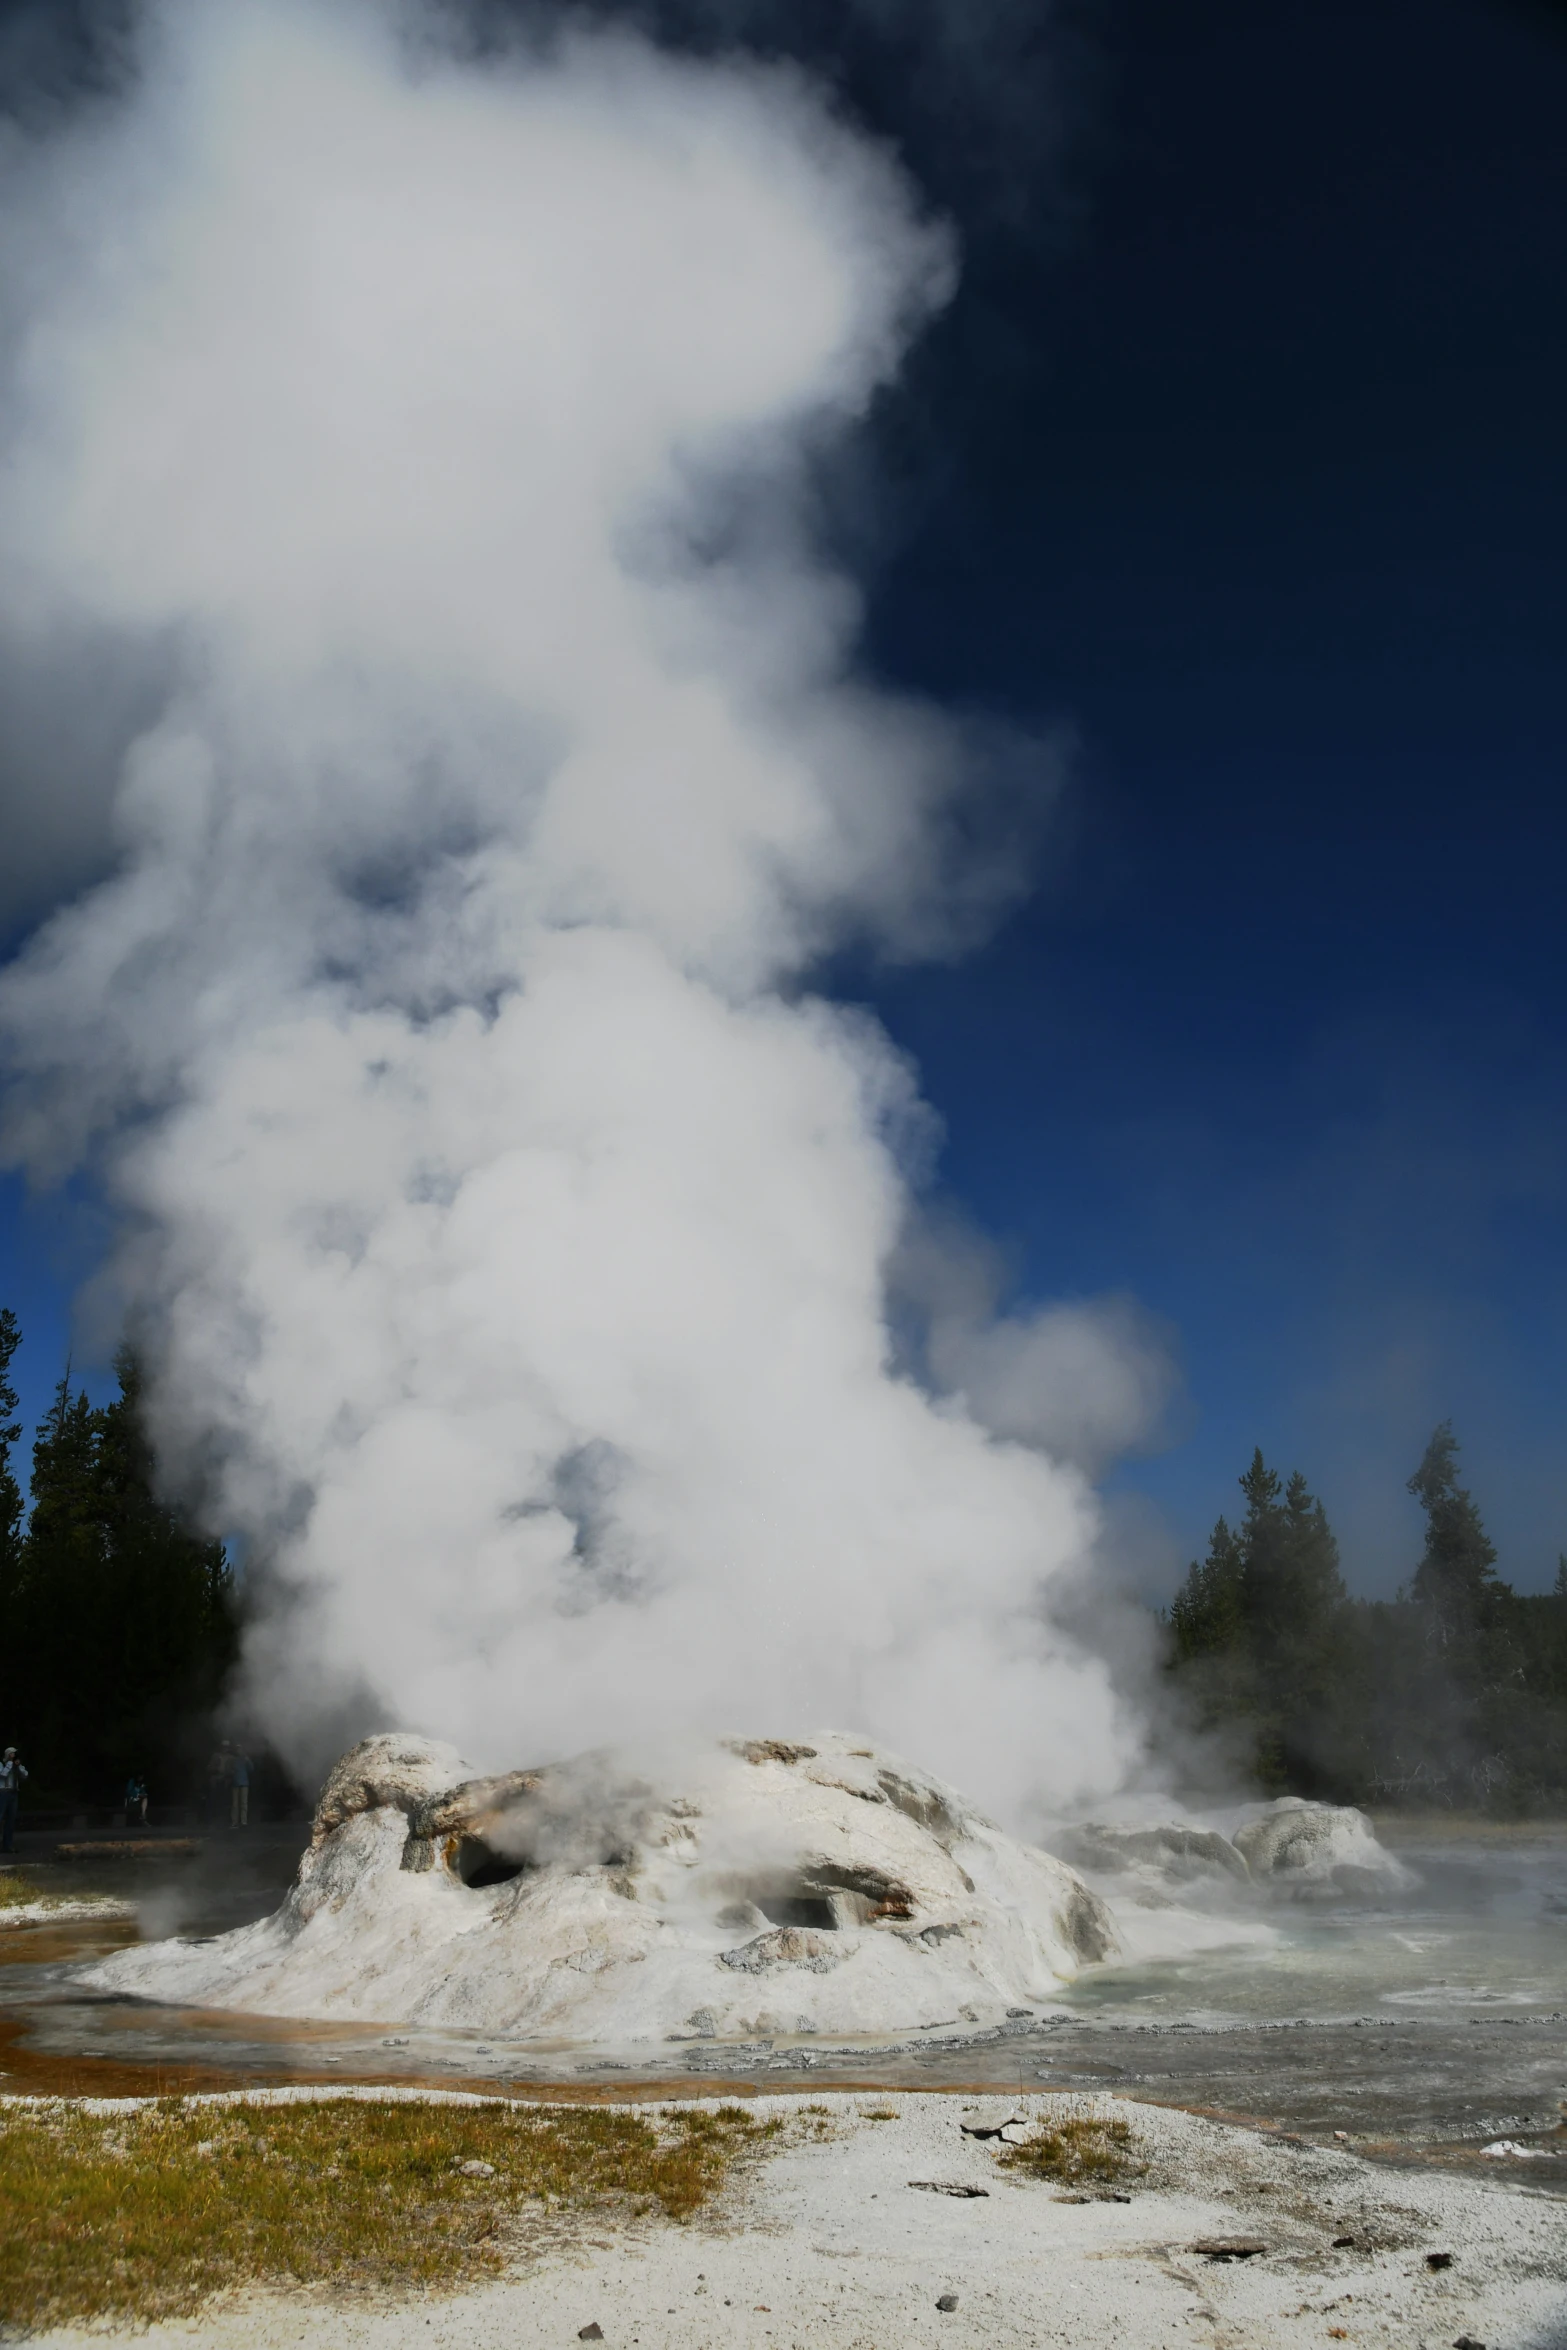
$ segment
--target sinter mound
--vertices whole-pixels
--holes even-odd
[[[732,1741],[691,1750],[661,1786],[607,1754],[491,1778],[474,1777],[453,1749],[401,1735],[368,1739],[341,1760],[326,1784],[295,1886],[274,1916],[201,1945],[174,1941],[122,1952],[91,1971],[95,1985],[160,2000],[273,2014],[451,2026],[537,2039],[637,2043],[817,2032],[879,2035],[956,2019],[987,2026],[1051,1998],[1084,1967],[1119,1952],[1110,1910],[1065,1863],[1006,1835],[945,1786],[864,1742],[829,1734],[806,1742]]]

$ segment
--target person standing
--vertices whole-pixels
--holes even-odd
[[[148,1791],[145,1781],[139,1773],[133,1773],[127,1783],[125,1795],[125,1809],[127,1826],[139,1825],[146,1826],[148,1803]]]
[[[18,1758],[15,1745],[6,1747],[0,1761],[0,1852],[10,1854],[14,1852],[14,1832],[21,1787],[29,1774]]]
[[[248,1827],[248,1799],[251,1770],[250,1758],[241,1750],[234,1748],[230,1753],[231,1810],[230,1829]]]

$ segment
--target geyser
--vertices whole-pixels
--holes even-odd
[[[816,2033],[883,2035],[936,2024],[994,2026],[1048,2000],[1086,1965],[1117,1954],[1117,1933],[1106,1906],[1065,1864],[1008,1837],[941,1782],[851,1736],[711,1742],[647,1771],[609,1753],[486,1779],[471,1775],[451,1748],[381,1735],[345,1755],[325,1786],[295,1888],[273,1917],[204,1944],[164,1943],[120,1953],[84,1977],[98,1987],[185,2004],[277,2015],[464,2027],[526,2040],[563,2039],[607,2046]]]
[[[1150,1389],[1141,1337],[1125,1377],[1090,1360],[1129,1342],[1114,1316],[931,1351],[936,1394],[897,1367],[884,1290],[931,1134],[906,1065],[875,1023],[810,991],[822,954],[849,938],[897,955],[951,951],[1018,878],[962,849],[963,732],[855,674],[856,595],[813,547],[816,453],[851,430],[951,281],[953,255],[894,168],[784,72],[674,61],[632,37],[571,34],[508,54],[459,52],[446,13],[341,0],[168,0],[146,9],[123,91],[4,151],[9,330],[0,349],[0,623],[20,652],[45,633],[53,662],[141,661],[157,716],[123,749],[98,886],[50,918],[0,984],[11,1154],[44,1180],[84,1164],[103,1182],[122,1234],[99,1303],[138,1336],[161,1459],[250,1562],[249,1714],[306,1774],[377,1721],[455,1738],[486,1767],[535,1751],[749,1720],[840,1720],[924,1754],[1003,1816],[1115,1786],[1139,1749],[1102,1665],[1051,1624],[1052,1591],[1082,1573],[1098,1522],[1077,1458],[1102,1457]],[[400,1872],[412,1903],[524,1896]]]

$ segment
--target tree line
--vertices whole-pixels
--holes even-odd
[[[128,1349],[117,1361],[118,1392],[108,1404],[94,1405],[63,1376],[32,1446],[29,1505],[15,1467],[23,1430],[11,1366],[22,1336],[14,1313],[0,1309],[0,1742],[16,1744],[30,1772],[29,1806],[116,1801],[133,1774],[147,1779],[154,1805],[185,1799],[201,1790],[213,1717],[238,1654],[239,1618],[233,1574],[222,1544],[194,1532],[158,1493],[145,1423],[140,1367]]]
[[[1257,1451],[1239,1482],[1246,1506],[1237,1525],[1219,1519],[1203,1560],[1193,1562],[1169,1610],[1170,1668],[1203,1728],[1222,1737],[1234,1758],[1264,1791],[1340,1800],[1512,1810],[1559,1807],[1567,1798],[1567,1557],[1560,1562],[1553,1592],[1521,1595],[1502,1579],[1474,1497],[1459,1481],[1457,1440],[1446,1422],[1435,1431],[1408,1485],[1425,1514],[1425,1543],[1411,1578],[1392,1601],[1351,1598],[1341,1575],[1338,1547],[1322,1505],[1299,1472],[1282,1480]]]

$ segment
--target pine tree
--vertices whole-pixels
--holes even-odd
[[[99,1743],[107,1775],[121,1780],[132,1768],[157,1768],[179,1726],[205,1718],[217,1703],[237,1649],[232,1577],[221,1543],[194,1535],[155,1489],[155,1466],[145,1426],[143,1376],[135,1355],[126,1349],[117,1360],[120,1394],[95,1414],[97,1496],[105,1550],[104,1600],[116,1630],[112,1668],[103,1675],[103,1712]]]
[[[22,1706],[22,1732],[31,1750],[36,1790],[54,1795],[81,1793],[84,1787],[81,1747],[86,1726],[96,1722],[101,1706],[100,1661],[107,1642],[104,1600],[104,1549],[97,1505],[94,1414],[86,1392],[73,1393],[67,1368],[34,1441],[32,1473],[32,1507],[22,1554],[19,1631],[28,1661],[27,1691]]]
[[[1458,1484],[1458,1444],[1449,1421],[1435,1430],[1408,1488],[1427,1514],[1424,1551],[1411,1583],[1411,1599],[1431,1664],[1424,1698],[1428,1742],[1447,1756],[1450,1775],[1470,1799],[1490,1804],[1523,1801],[1558,1770],[1561,1743],[1552,1726],[1549,1688],[1534,1686],[1536,1667],[1545,1662],[1533,1637],[1535,1609],[1495,1573],[1497,1556],[1470,1491]]]
[[[1238,1527],[1219,1520],[1204,1561],[1193,1563],[1171,1607],[1172,1664],[1206,1726],[1236,1734],[1263,1786],[1292,1792],[1512,1810],[1562,1802],[1567,1792],[1567,1553],[1560,1557],[1553,1592],[1520,1596],[1496,1573],[1496,1555],[1471,1494],[1458,1484],[1458,1442],[1446,1423],[1437,1429],[1409,1486],[1426,1510],[1426,1544],[1411,1589],[1390,1602],[1348,1598],[1327,1516],[1298,1473],[1284,1483],[1257,1452],[1240,1482],[1247,1506]]]
[[[119,1393],[111,1403],[96,1408],[63,1377],[33,1448],[33,1508],[21,1546],[14,1637],[28,1664],[13,1735],[29,1742],[38,1791],[61,1799],[112,1802],[132,1769],[147,1775],[157,1801],[177,1799],[195,1774],[205,1722],[217,1704],[237,1651],[237,1618],[231,1574],[221,1544],[192,1533],[158,1493],[145,1424],[141,1371],[128,1352],[119,1361]]]
[[[1285,1484],[1258,1451],[1239,1482],[1248,1507],[1238,1530],[1219,1519],[1204,1562],[1194,1562],[1170,1610],[1178,1664],[1198,1696],[1200,1715],[1210,1728],[1226,1722],[1245,1726],[1258,1776],[1269,1786],[1314,1790],[1326,1771],[1336,1738],[1330,1725],[1344,1695],[1346,1675],[1345,1593],[1335,1540],[1323,1509],[1298,1471]]]
[[[1278,1480],[1264,1470],[1260,1452],[1255,1459],[1252,1477],[1266,1477],[1269,1490],[1249,1515],[1247,1528],[1249,1611],[1256,1635],[1266,1650],[1286,1656],[1317,1643],[1330,1616],[1346,1599],[1336,1542],[1320,1500],[1311,1494],[1302,1473],[1294,1471],[1278,1498]]]
[[[1450,1422],[1443,1422],[1433,1433],[1420,1464],[1407,1485],[1426,1513],[1427,1528],[1424,1552],[1413,1579],[1413,1598],[1426,1612],[1434,1644],[1442,1648],[1468,1640],[1491,1619],[1493,1598],[1503,1589],[1495,1580],[1496,1551],[1486,1534],[1470,1492],[1457,1484],[1458,1443]]]
[[[1259,1450],[1242,1485],[1250,1503],[1242,1535],[1246,1551],[1246,1613],[1265,1745],[1264,1774],[1276,1786],[1313,1789],[1338,1739],[1336,1716],[1343,1693],[1345,1654],[1343,1615],[1347,1596],[1340,1571],[1337,1545],[1322,1505],[1296,1470],[1284,1486],[1265,1466]]]
[[[1191,1562],[1185,1581],[1172,1602],[1170,1613],[1178,1658],[1183,1662],[1234,1654],[1242,1645],[1244,1633],[1243,1581],[1245,1556],[1227,1521],[1221,1516],[1213,1528],[1206,1560]]]

